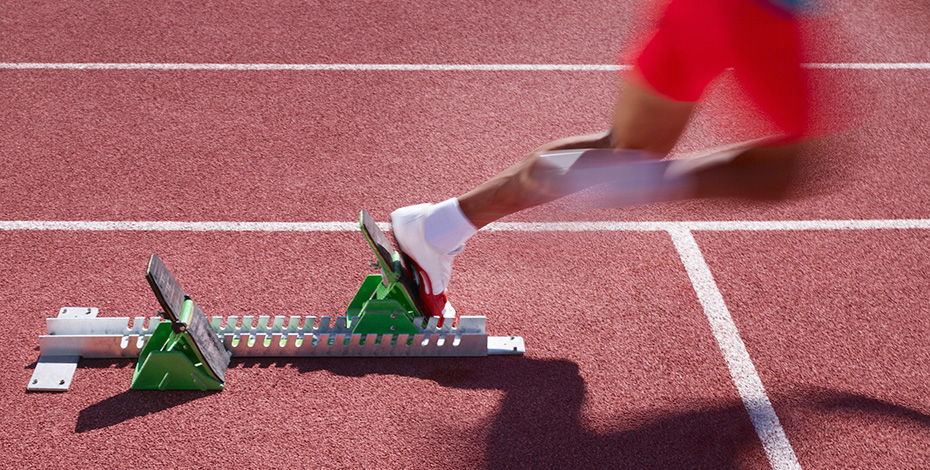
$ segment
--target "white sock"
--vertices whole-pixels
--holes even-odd
[[[432,206],[425,222],[425,239],[433,247],[445,253],[449,253],[459,248],[463,243],[477,232],[476,228],[468,219],[462,211],[456,198],[452,198]]]

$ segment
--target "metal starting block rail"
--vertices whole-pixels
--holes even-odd
[[[382,275],[368,275],[347,308],[345,316],[303,316],[236,316],[207,318],[197,304],[183,292],[173,276],[155,254],[149,258],[146,277],[163,311],[160,317],[97,317],[98,308],[62,307],[57,317],[46,319],[47,334],[39,336],[40,356],[26,390],[35,391],[66,391],[70,386],[80,358],[106,359],[139,358],[130,384],[133,389],[179,390],[222,390],[225,385],[225,372],[232,357],[387,357],[522,355],[525,351],[523,338],[515,336],[488,336],[484,316],[426,317],[410,296],[410,289],[400,283],[408,281],[398,254],[394,253],[392,263],[380,262]]]
[[[254,316],[230,317],[212,317],[209,323],[233,357],[415,357],[419,356],[476,357],[491,355],[519,355],[525,352],[523,338],[513,336],[489,336],[485,330],[485,316],[462,316],[454,328],[450,323],[438,328],[436,316],[427,320],[418,317],[414,323],[425,324],[417,334],[353,334],[346,324],[347,317],[320,317],[318,324],[315,316],[258,316],[256,325]],[[98,308],[68,307],[62,309],[57,318],[47,318],[47,334],[39,336],[40,357],[27,389],[35,391],[66,391],[70,386],[79,358],[100,359],[137,358],[159,325],[170,323],[160,317],[143,317],[96,317]]]

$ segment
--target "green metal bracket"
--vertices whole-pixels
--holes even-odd
[[[347,327],[351,328],[353,334],[415,334],[420,331],[413,323],[418,314],[413,302],[402,288],[398,280],[399,260],[399,254],[394,252],[394,265],[389,272],[381,265],[383,275],[369,275],[364,279],[360,288],[348,306],[346,314],[347,320]]]
[[[401,253],[393,250],[390,242],[367,211],[361,210],[359,217],[359,227],[376,258],[381,275],[370,275],[366,277],[347,309],[347,326],[355,334],[366,335],[375,334],[379,335],[416,334],[421,330],[414,323],[418,317],[424,317],[417,294],[418,288],[413,280],[415,275],[407,268]]]
[[[223,390],[225,381],[210,370],[194,339],[188,331],[175,331],[177,326],[169,321],[159,324],[141,351],[131,383],[131,389],[160,390]],[[186,323],[190,321],[194,307],[193,301],[187,298],[180,316],[180,321]]]

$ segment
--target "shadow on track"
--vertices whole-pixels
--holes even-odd
[[[518,468],[730,469],[750,467],[764,457],[759,439],[740,400],[710,402],[691,409],[659,410],[627,419],[634,426],[605,433],[593,432],[584,422],[581,411],[585,396],[585,385],[576,363],[563,360],[543,360],[509,357],[489,357],[464,359],[319,359],[293,362],[301,372],[326,371],[343,376],[358,377],[370,374],[395,375],[431,380],[443,386],[464,389],[486,389],[499,390],[505,393],[499,413],[489,426],[485,456],[487,469]],[[869,397],[826,389],[810,389],[794,396],[812,408],[835,412],[846,411],[908,419],[930,428],[930,415]]]
[[[720,469],[735,468],[742,454],[759,441],[741,403],[731,403],[683,412],[661,412],[645,419],[635,428],[608,434],[598,434],[586,428],[580,415],[585,396],[585,385],[576,363],[563,360],[543,360],[489,357],[465,359],[364,359],[353,361],[334,359],[294,362],[303,373],[321,370],[349,377],[377,374],[408,376],[434,381],[443,386],[465,389],[491,389],[505,392],[499,413],[489,427],[485,454],[486,468],[709,468]]]
[[[116,425],[134,418],[159,412],[220,392],[127,390],[120,394],[107,398],[80,411],[75,427],[75,432],[80,433],[105,428]],[[116,360],[88,360],[82,359],[81,368],[115,368],[128,369],[135,367],[135,360],[130,359]]]
[[[84,409],[79,413],[75,429],[76,434],[109,427],[136,418],[163,411],[219,392],[179,391],[129,390],[103,400]]]
[[[930,415],[882,400],[846,392],[823,388],[811,388],[800,396],[806,399],[804,405],[810,408],[832,412],[854,412],[864,414],[880,415],[884,417],[913,422],[930,428]]]
[[[611,431],[593,431],[581,415],[587,389],[576,363],[565,360],[542,360],[523,357],[488,357],[484,358],[391,358],[237,359],[231,368],[274,368],[288,363],[303,373],[323,371],[347,377],[360,377],[368,375],[392,375],[432,381],[442,386],[466,390],[498,390],[504,392],[499,412],[481,432],[487,435],[484,456],[485,468],[623,468],[730,469],[750,467],[764,458],[759,441],[741,401],[692,402],[691,407],[643,412],[628,416],[623,426],[602,423],[597,427]],[[75,432],[80,433],[109,427],[137,417],[160,412],[219,392],[127,390],[88,407],[79,413]],[[930,428],[930,415],[879,399],[829,389],[811,388],[786,398],[813,410],[885,417],[911,422]]]

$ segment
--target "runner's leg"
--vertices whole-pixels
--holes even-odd
[[[661,159],[674,146],[685,127],[694,107],[694,103],[670,100],[649,89],[626,80],[621,83],[621,92],[614,109],[614,121],[610,132],[560,139],[546,144],[534,150],[521,161],[458,198],[461,210],[476,228],[480,228],[495,220],[516,212],[560,198],[578,190],[578,186],[563,184],[564,172],[554,171],[539,158],[544,154],[560,150],[613,148],[619,150],[640,150]],[[616,158],[623,159],[627,155],[619,151]],[[642,153],[634,153],[634,158],[641,158]]]
[[[421,295],[434,315],[455,314],[447,300],[446,291],[451,275],[453,260],[464,248],[464,242],[480,228],[506,215],[556,199],[578,190],[577,180],[567,184],[564,172],[540,159],[550,152],[580,149],[610,149],[620,145],[632,147],[643,152],[619,152],[608,157],[641,159],[644,152],[661,156],[673,147],[689,118],[693,105],[663,98],[644,88],[625,83],[623,92],[617,101],[614,115],[618,118],[611,130],[601,133],[560,139],[539,147],[518,163],[458,198],[453,198],[437,204],[423,204],[401,208],[391,214],[393,232],[400,249],[411,258],[422,280]],[[637,115],[650,116],[641,122],[630,117]]]

